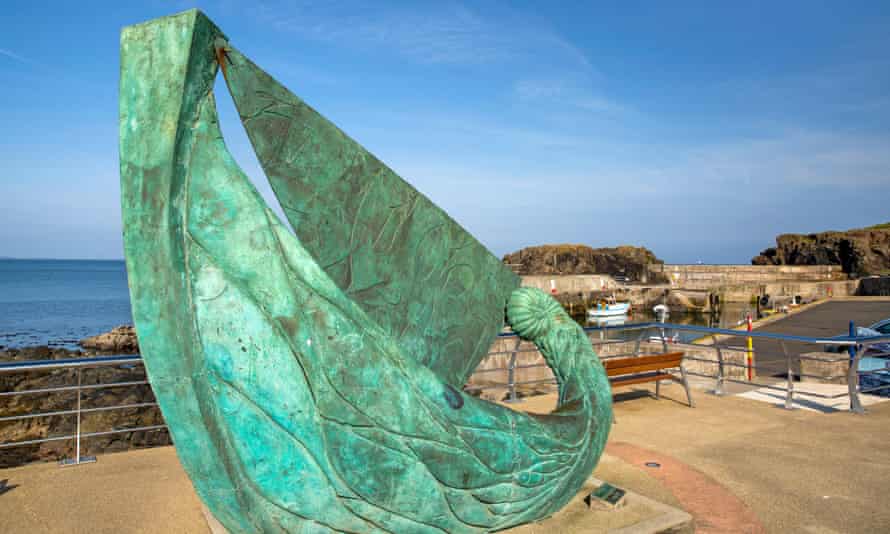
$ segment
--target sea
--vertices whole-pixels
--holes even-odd
[[[64,260],[0,259],[0,349],[39,345],[75,349],[79,339],[105,332],[116,326],[132,324],[132,320],[125,264],[123,260]]]
[[[131,312],[125,264],[123,260],[60,260],[0,259],[0,349],[39,345],[75,349],[80,339],[105,332],[119,325],[132,324]],[[734,327],[745,310],[728,309],[720,316],[693,314],[672,314],[668,321],[674,323],[726,327]],[[612,324],[623,324],[656,320],[651,313],[638,313]],[[575,319],[584,326],[597,326],[582,315]],[[613,331],[608,337],[621,337],[628,334]],[[682,332],[681,337],[697,337],[697,334]]]

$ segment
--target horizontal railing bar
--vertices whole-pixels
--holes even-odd
[[[805,360],[818,361],[828,363],[849,362],[851,357],[847,356],[838,358],[826,359],[826,358],[807,356],[802,354],[795,357],[799,360]]]
[[[801,373],[795,373],[795,376],[803,378],[813,378],[823,380],[833,380],[847,378],[847,374],[835,375],[826,375],[828,376],[821,375],[817,375]]]
[[[510,355],[514,353],[531,353],[538,352],[538,348],[529,348],[531,349],[519,350],[500,351],[494,352],[490,352],[486,354],[487,356],[506,355]]]
[[[472,390],[480,390],[498,388],[508,388],[508,385],[504,383],[490,383],[492,384],[476,385],[466,385],[463,389],[467,391]]]
[[[77,435],[73,433],[72,435],[51,437],[13,442],[8,442],[0,443],[0,449],[21,446],[37,444],[54,441],[61,441],[65,440],[76,439]]]
[[[887,384],[876,387],[867,389],[864,390],[860,388],[859,393],[864,393],[866,394],[871,392],[880,390],[890,388],[890,384]]]
[[[81,413],[88,413],[106,411],[122,409],[139,408],[146,407],[158,406],[158,402],[148,402],[144,403],[137,403],[122,405],[118,405],[106,407],[97,407],[91,408],[81,409]]]
[[[881,374],[888,374],[888,377],[890,377],[890,368],[882,368],[880,369],[868,370],[866,371],[860,370],[856,372],[860,375]]]
[[[745,368],[745,369],[752,368],[756,370],[768,370],[769,368],[763,365],[756,365],[750,366],[746,364],[731,362],[724,360],[723,365],[727,366]],[[710,363],[716,365],[720,364],[719,360],[713,359],[706,359],[700,358],[684,355],[683,358],[685,360],[689,360]]]
[[[134,381],[111,383],[85,385],[79,386],[75,385],[17,391],[0,392],[0,397],[33,394],[48,393],[66,391],[76,391],[79,389],[100,389],[141,385],[148,385],[149,383],[146,379],[139,381]]]
[[[503,372],[507,370],[509,370],[505,367],[503,368],[494,368],[478,369],[474,371],[474,374],[480,374],[494,372]]]
[[[553,378],[547,378],[549,379],[545,379],[533,380],[529,381],[515,382],[515,385],[538,384],[536,383],[556,383],[556,380]]]
[[[147,426],[118,429],[81,434],[81,438],[96,437],[106,435],[143,431],[149,431],[166,429],[168,425],[153,425]],[[7,448],[37,444],[54,441],[59,441],[75,439],[78,437],[75,433],[70,435],[58,436],[13,442],[8,442],[0,443],[0,448]]]
[[[799,336],[766,332],[739,330],[667,323],[653,322],[608,326],[596,326],[582,327],[585,332],[614,331],[631,331],[645,329],[672,330],[701,333],[711,335],[719,335],[735,337],[747,337],[821,344],[832,344],[846,346],[884,342],[890,342],[890,335],[853,337],[849,336],[839,336],[828,338]],[[497,337],[504,338],[517,337],[517,334],[510,332],[502,332]]]
[[[99,436],[116,434],[132,432],[147,431],[166,429],[168,425],[151,425],[149,426],[136,427],[128,428],[116,429],[108,431],[101,431],[81,434],[81,438],[97,437]]]
[[[78,410],[66,410],[50,412],[44,412],[33,414],[29,414],[14,416],[8,416],[0,417],[0,422],[9,421],[14,421],[32,419],[43,417],[48,417],[68,415],[76,414]]]
[[[24,415],[0,417],[0,422],[32,419],[36,418],[78,414],[78,409],[65,410],[50,412],[43,412],[35,414],[28,414]],[[80,410],[80,413],[88,413],[123,409],[157,406],[156,402],[149,403],[135,403],[131,404],[89,408]]]
[[[542,364],[538,364],[518,365],[513,368],[516,369],[521,369],[534,368],[545,367],[549,367],[547,364],[543,363]]]
[[[0,373],[71,368],[84,368],[115,365],[131,363],[141,364],[142,360],[140,355],[119,355],[117,356],[109,356],[85,358],[62,359],[56,360],[34,360],[14,362],[4,362],[0,363]]]

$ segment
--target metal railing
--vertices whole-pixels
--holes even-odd
[[[795,382],[803,377],[824,381],[844,380],[848,386],[846,392],[833,394],[808,391],[805,396],[831,400],[849,397],[849,410],[856,413],[865,413],[859,395],[890,389],[890,359],[886,368],[867,370],[859,370],[860,360],[866,355],[877,358],[890,356],[890,352],[873,351],[874,345],[890,343],[890,335],[865,337],[845,336],[823,338],[655,322],[609,326],[594,326],[583,328],[601,359],[638,356],[644,352],[653,353],[681,350],[685,351],[684,361],[698,362],[714,368],[715,372],[711,374],[687,369],[688,374],[714,380],[713,394],[725,395],[727,382],[739,383],[785,393],[784,408],[794,409]],[[482,384],[467,384],[465,390],[507,389],[506,402],[520,402],[517,386],[556,384],[555,378],[516,380],[516,369],[547,368],[542,358],[536,363],[518,364],[518,355],[524,353],[538,353],[537,348],[521,340],[514,333],[502,333],[497,337],[503,341],[517,339],[511,349],[490,352],[489,356],[509,354],[507,367],[484,367],[476,370],[475,375],[507,371],[507,382],[490,382]],[[800,371],[801,362],[810,360],[828,364],[850,362],[847,371],[839,375],[817,375]],[[777,343],[780,350],[778,355],[766,353],[761,345],[754,350],[728,342],[748,339]],[[826,346],[831,346],[838,350],[852,350],[848,353],[826,353],[817,357],[789,350],[791,344],[813,346],[823,353]],[[782,380],[758,381],[754,379],[740,379],[727,370],[733,369],[768,374],[768,378],[774,379],[781,373]],[[767,360],[770,364],[756,363],[738,363],[726,354],[738,353],[756,355],[756,362]],[[888,377],[877,385],[866,388],[860,388],[861,378],[868,376]],[[678,340],[673,337],[674,333],[696,334],[695,342]],[[694,353],[712,349],[714,358],[704,358]],[[616,351],[608,350],[613,344],[630,350]],[[777,372],[780,363],[782,372]],[[654,344],[659,350],[652,350]],[[618,334],[618,338],[608,336]]]
[[[166,425],[161,424],[122,428],[88,432],[82,432],[82,420],[84,414],[127,409],[137,409],[157,407],[156,401],[100,406],[83,407],[83,391],[116,388],[124,388],[150,385],[147,379],[105,383],[83,384],[83,370],[91,368],[114,367],[129,369],[143,365],[140,355],[122,355],[85,358],[11,362],[0,362],[0,376],[14,374],[37,372],[49,372],[61,370],[73,370],[76,377],[76,383],[50,387],[19,390],[0,391],[0,398],[69,392],[75,392],[74,408],[68,409],[0,416],[0,423],[71,415],[76,418],[76,428],[75,433],[8,442],[0,442],[0,449],[40,444],[48,442],[74,440],[75,458],[60,460],[61,465],[77,465],[96,461],[95,456],[82,456],[81,446],[84,439],[102,436],[143,431],[152,431],[166,429]]]
[[[818,338],[664,323],[649,322],[614,326],[588,327],[584,329],[601,359],[635,356],[658,349],[663,353],[680,349],[686,352],[685,361],[698,362],[716,368],[713,374],[686,369],[688,374],[714,380],[714,394],[725,395],[727,382],[742,383],[785,392],[785,408],[792,409],[795,395],[795,378],[811,377],[824,380],[847,379],[847,393],[827,394],[806,392],[810,396],[834,399],[849,396],[850,411],[857,413],[865,413],[858,395],[890,388],[890,369],[859,370],[859,364],[863,356],[878,343],[890,343],[890,336]],[[68,415],[76,417],[76,433],[0,443],[0,449],[73,439],[75,446],[75,458],[60,461],[61,465],[74,465],[95,461],[95,457],[81,455],[81,440],[107,435],[167,429],[165,424],[147,425],[82,432],[82,415],[103,411],[157,407],[156,401],[84,407],[82,401],[84,391],[149,385],[148,379],[86,384],[82,383],[84,369],[108,367],[130,369],[143,364],[140,355],[126,355],[88,358],[0,363],[0,377],[10,374],[67,370],[75,370],[75,383],[49,387],[0,391],[0,398],[26,395],[75,393],[75,406],[69,409],[0,416],[0,423]],[[487,357],[510,355],[505,367],[481,367],[475,371],[474,378],[497,372],[506,372],[506,381],[466,385],[464,390],[475,391],[496,388],[507,390],[506,402],[521,402],[517,387],[530,385],[555,384],[554,377],[517,381],[517,371],[547,367],[542,358],[535,358],[532,363],[519,363],[518,354],[539,352],[535,346],[512,333],[503,333],[498,336],[502,350],[492,350]],[[747,353],[750,349],[728,343],[733,340],[748,338],[777,342],[781,350],[780,359],[772,361],[773,365],[738,363],[726,354]],[[798,368],[801,360],[816,359],[825,363],[851,362],[845,375],[832,376],[803,374]],[[775,371],[777,361],[783,365],[784,380],[761,383],[736,377],[728,369],[741,368],[745,371]],[[813,357],[788,350],[788,344],[804,344],[822,347],[829,345],[842,349],[852,349],[851,354]],[[860,387],[860,378],[874,375],[887,376],[887,383],[864,389]],[[695,342],[676,340],[672,334],[681,332],[699,335]],[[714,350],[714,358],[703,358],[694,352],[709,349]],[[890,356],[890,353],[872,351],[869,356]],[[757,359],[763,361],[762,347],[757,349]]]

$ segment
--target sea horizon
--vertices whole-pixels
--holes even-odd
[[[0,350],[44,345],[56,348],[76,349],[81,339],[103,333],[117,326],[132,324],[125,260],[97,259],[2,258],[0,262]]]

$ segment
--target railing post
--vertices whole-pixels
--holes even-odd
[[[82,392],[82,367],[77,367],[77,378],[76,417],[76,431],[75,458],[72,460],[64,460],[60,462],[61,466],[79,465],[82,463],[91,463],[96,461],[96,457],[81,457],[81,428],[82,414],[81,410]]]
[[[516,395],[515,371],[516,365],[517,353],[522,341],[518,336],[508,365],[508,386],[509,390],[507,402],[510,403],[517,403],[522,401]]]
[[[662,345],[663,353],[667,353],[668,351],[666,333],[666,328],[662,327],[658,330],[660,330]],[[661,320],[657,322],[664,323],[664,316],[661,316]]]
[[[863,343],[857,351],[854,347],[854,355],[849,365],[847,377],[849,397],[850,397],[850,411],[859,414],[864,414],[866,411],[860,402],[859,393],[859,381],[858,368],[861,357],[868,348]]]
[[[648,331],[648,327],[640,330],[640,333],[637,337],[634,348],[634,356],[639,356],[641,348],[641,344],[642,340]]]
[[[792,366],[791,359],[784,341],[779,341],[786,359],[787,369],[787,377],[786,396],[784,408],[788,410],[793,410],[793,394],[794,388],[793,384],[794,374]]]
[[[75,464],[80,464],[81,458],[81,421],[82,415],[81,410],[82,388],[82,368],[77,368],[77,404],[76,411],[77,409],[76,434],[76,453]]]
[[[716,334],[712,337],[714,346],[717,354],[718,366],[718,371],[716,379],[716,385],[713,393],[718,396],[722,396],[725,395],[724,384],[725,386],[724,362],[721,347],[720,349]]]

